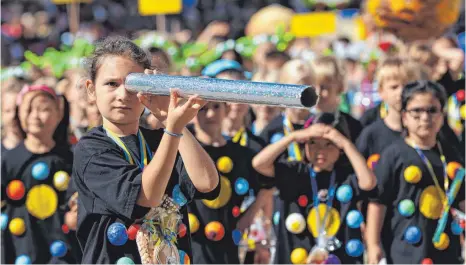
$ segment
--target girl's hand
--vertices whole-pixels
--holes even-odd
[[[165,121],[167,119],[169,102],[170,102],[170,98],[167,96],[160,96],[144,94],[140,92],[137,96],[139,100],[146,108],[150,110],[153,115],[161,122]],[[147,69],[143,72],[146,74],[156,74],[156,71],[148,69]]]
[[[299,143],[303,143],[307,142],[311,138],[316,138],[323,137],[326,130],[325,125],[321,124],[315,124],[305,129],[294,131],[292,134],[293,140]]]
[[[327,139],[331,141],[338,147],[341,149],[345,149],[344,148],[349,141],[346,137],[337,130],[331,126],[325,125],[326,128],[324,130],[323,138]]]
[[[196,95],[190,96],[188,100],[184,103],[181,103],[182,99],[180,98],[177,90],[173,88],[170,92],[170,99],[167,116],[166,126],[167,130],[173,133],[180,133],[183,129],[197,114],[200,109],[205,106],[207,102],[201,99]]]
[[[383,251],[379,245],[368,245],[367,250],[367,263],[370,264],[379,264],[380,261],[383,257]]]

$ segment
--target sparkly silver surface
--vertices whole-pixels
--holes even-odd
[[[243,81],[238,81],[210,78],[161,75],[151,75],[139,73],[132,73],[127,76],[125,85],[127,90],[131,92],[141,92],[156,95],[169,95],[170,88],[178,88],[182,97],[198,94],[201,98],[211,101],[216,101],[266,105],[277,106],[292,108],[309,108],[315,105],[318,97],[314,88],[306,85],[297,85],[270,83]]]

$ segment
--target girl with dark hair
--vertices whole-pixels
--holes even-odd
[[[369,263],[378,263],[382,255],[382,248],[388,263],[406,264],[461,263],[461,256],[460,235],[462,231],[458,224],[449,216],[446,228],[442,231],[440,238],[433,240],[434,234],[439,224],[439,219],[442,214],[445,203],[446,195],[455,176],[456,169],[463,166],[464,162],[460,155],[450,145],[442,145],[438,138],[438,134],[443,124],[443,110],[446,100],[446,93],[442,86],[430,81],[416,81],[406,85],[401,95],[401,114],[403,133],[404,137],[384,149],[380,156],[380,160],[375,168],[378,183],[377,196],[369,198],[372,203],[368,206],[367,238]],[[464,213],[464,202],[465,198],[464,180],[451,208],[460,208]]]
[[[79,195],[78,202],[78,213],[77,236],[83,251],[82,263],[126,263],[146,264],[163,263],[185,263],[192,259],[188,215],[186,206],[193,198],[214,199],[219,193],[218,185],[219,177],[214,164],[208,155],[197,141],[185,127],[197,114],[206,102],[192,95],[183,105],[176,90],[171,91],[170,98],[130,93],[125,89],[125,79],[129,73],[136,72],[150,74],[150,61],[146,53],[130,40],[123,37],[109,37],[97,43],[95,51],[89,61],[89,79],[85,81],[89,100],[95,102],[102,116],[103,126],[97,126],[85,134],[75,147],[73,172],[75,188]],[[162,122],[165,128],[158,130],[148,130],[140,127],[139,121],[145,107]]]
[[[16,147],[2,155],[2,199],[6,199],[6,206],[2,214],[3,263],[76,263],[75,256],[69,251],[70,246],[66,233],[62,230],[66,192],[70,179],[72,164],[72,154],[68,145],[64,145],[63,136],[67,134],[58,129],[60,123],[66,127],[66,122],[58,97],[52,89],[44,85],[25,86],[17,97],[19,123],[26,139]]]
[[[278,216],[273,218],[278,218],[277,256],[274,263],[286,263],[301,264],[305,262],[315,264],[326,262],[333,264],[337,261],[343,263],[362,264],[364,247],[362,242],[360,226],[363,220],[361,212],[357,208],[357,202],[365,197],[364,193],[372,190],[376,185],[375,177],[366,164],[365,160],[348,137],[349,131],[342,127],[334,115],[327,113],[323,113],[306,122],[305,129],[294,131],[275,143],[264,148],[253,160],[253,166],[258,172],[267,177],[273,177],[283,203]],[[304,144],[304,161],[290,161],[285,158],[279,158],[293,140]],[[350,160],[350,164],[339,162],[342,150]]]

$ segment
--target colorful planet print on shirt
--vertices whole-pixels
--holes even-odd
[[[404,235],[404,239],[407,243],[412,244],[417,244],[421,241],[422,237],[422,234],[419,228],[415,226],[410,226],[405,230]]]
[[[48,166],[45,162],[38,162],[34,164],[32,168],[31,173],[34,179],[39,180],[46,180],[50,172],[50,170]]]
[[[349,256],[354,257],[359,257],[363,254],[364,250],[364,247],[362,243],[359,239],[352,239],[348,241],[345,247],[346,252]]]
[[[183,264],[191,264],[190,262],[190,258],[188,254],[185,251],[181,250],[177,250],[179,251],[180,263]]]
[[[324,219],[325,212],[327,208],[326,204],[322,203],[318,205],[318,209],[319,215],[318,215],[316,207],[312,208],[307,218],[307,224],[309,230],[315,238],[318,236],[317,219],[320,215],[320,221]],[[325,228],[327,235],[331,237],[336,235],[340,227],[341,223],[340,214],[335,208],[331,207],[329,210],[328,216],[325,224]]]
[[[410,217],[415,211],[415,206],[413,201],[409,199],[403,199],[398,205],[398,210],[401,215],[405,217]]]
[[[306,227],[306,223],[304,217],[299,213],[292,213],[286,218],[285,223],[286,229],[291,233],[295,234],[299,234],[303,232]]]
[[[64,171],[59,171],[55,173],[53,177],[53,181],[55,188],[59,191],[63,191],[67,190],[69,185],[70,177],[68,173]]]
[[[293,264],[305,264],[307,259],[308,253],[304,248],[296,248],[291,252],[290,259]]]
[[[197,232],[199,230],[200,224],[199,220],[198,219],[194,214],[190,213],[189,212],[188,217],[190,230],[191,234]]]
[[[439,250],[443,250],[447,249],[450,243],[450,240],[447,234],[446,233],[442,233],[440,236],[440,240],[438,242],[434,243],[434,247]]]
[[[48,185],[41,184],[35,186],[30,189],[27,195],[26,202],[26,207],[30,214],[38,219],[43,220],[51,216],[56,212],[58,205],[58,197],[56,192],[53,188]]]
[[[208,207],[212,209],[218,209],[226,205],[229,201],[231,199],[232,191],[231,183],[229,179],[223,176],[220,176],[220,190],[219,194],[217,198],[213,200],[202,200],[203,203]]]
[[[20,180],[11,180],[13,181],[9,182],[6,189],[7,197],[11,199],[12,200],[20,200],[24,197],[25,193],[25,187],[22,181]]]
[[[308,199],[306,195],[302,195],[298,197],[298,204],[299,206],[304,208],[305,207],[308,205]]]
[[[422,172],[420,168],[414,165],[410,165],[412,166],[407,167],[404,172],[404,177],[407,183],[415,184],[417,183],[421,180],[422,176]]]
[[[135,264],[133,260],[131,258],[125,257],[121,257],[123,258],[118,259],[116,263],[117,264],[118,264],[125,265],[123,264],[130,265]]]
[[[278,226],[277,225],[279,224],[280,220],[280,212],[278,211],[276,211],[273,216],[273,221],[274,225]]]
[[[380,155],[378,154],[372,154],[367,160],[367,166],[372,170],[374,170],[380,158]]]
[[[178,184],[174,186],[172,193],[172,198],[176,204],[180,205],[178,206],[183,206],[187,203],[187,199],[183,193],[182,192],[179,185]]]
[[[423,190],[420,197],[419,204],[420,211],[426,218],[433,219],[438,219],[441,215],[443,207],[442,200],[439,196],[439,191],[434,185],[430,185]],[[441,190],[443,199],[445,197],[445,193]]]
[[[24,234],[26,230],[26,228],[24,220],[22,218],[16,217],[18,218],[13,218],[9,224],[9,229],[11,233],[12,234],[16,236],[20,236]]]
[[[0,223],[1,229],[2,231],[6,230],[6,229],[8,226],[8,221],[9,219],[7,214],[5,213],[1,213],[0,218]]]
[[[232,231],[232,237],[234,244],[238,246],[241,242],[243,236],[240,230],[238,229],[236,229]]]
[[[50,246],[50,252],[53,257],[64,257],[66,254],[68,250],[66,245],[63,241],[59,240],[55,240]]]
[[[217,221],[214,221],[209,223],[205,226],[205,234],[208,239],[214,241],[218,241],[222,240],[225,234],[225,230],[224,225]]]
[[[451,230],[454,235],[460,235],[462,234],[464,230],[458,222],[459,221],[453,220],[451,223]]]
[[[245,178],[239,177],[235,182],[235,191],[239,196],[244,195],[248,192],[249,188],[249,183]]]
[[[349,227],[355,229],[360,227],[363,221],[364,221],[363,216],[358,210],[352,210],[350,211],[349,211],[346,217],[346,222]]]
[[[128,238],[126,228],[123,224],[119,223],[113,223],[108,227],[107,232],[107,237],[111,244],[115,245],[116,246],[121,246],[125,244],[127,242]]]
[[[347,203],[352,200],[353,192],[351,186],[347,185],[349,184],[344,184],[339,187],[336,192],[336,198],[342,203]]]
[[[31,264],[31,260],[29,256],[24,254],[19,256],[15,259],[15,264],[18,265],[22,265]]]
[[[218,158],[216,165],[217,165],[217,169],[222,173],[227,174],[231,172],[233,168],[233,162],[231,158],[226,156],[225,156]]]
[[[456,162],[451,162],[447,164],[447,169],[446,169],[448,177],[452,180],[455,178],[457,170],[463,167],[462,166],[460,163]]]

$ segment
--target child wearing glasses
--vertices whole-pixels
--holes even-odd
[[[463,231],[451,216],[447,216],[445,229],[438,226],[442,219],[443,206],[447,191],[452,188],[453,179],[457,168],[462,166],[464,162],[461,157],[451,146],[440,142],[438,135],[444,120],[442,110],[445,104],[446,96],[445,90],[439,84],[429,81],[416,81],[405,86],[401,95],[401,116],[403,137],[383,150],[375,170],[378,185],[377,196],[371,199],[369,205],[366,235],[368,254],[368,263],[374,264],[379,262],[383,249],[388,263],[413,263],[417,264],[448,263],[462,263],[461,256],[460,235]],[[464,211],[464,180],[451,207]],[[436,231],[439,236],[435,237]]]

